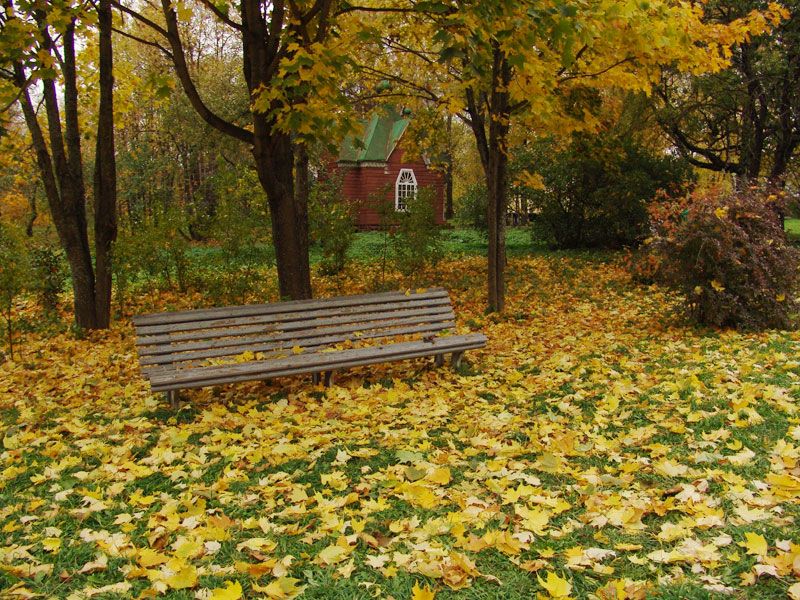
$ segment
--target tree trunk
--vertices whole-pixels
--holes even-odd
[[[503,312],[505,304],[506,226],[507,200],[507,181],[508,161],[507,146],[510,118],[508,87],[511,79],[511,68],[504,53],[497,43],[493,41],[494,49],[492,76],[492,89],[489,95],[489,124],[487,184],[488,196],[488,226],[489,230],[488,251],[488,307],[490,311]]]
[[[111,248],[117,234],[116,203],[116,174],[113,111],[113,83],[112,27],[111,0],[100,0],[98,8],[99,42],[99,77],[100,97],[99,101],[94,181],[96,281],[95,297],[97,328],[107,328],[110,323],[110,312],[112,289],[112,281]]]
[[[276,258],[280,297],[295,300],[311,298],[310,271],[308,252],[308,231],[307,208],[294,194],[294,155],[290,135],[278,132],[266,133],[271,129],[263,116],[254,115],[254,128],[255,140],[253,154],[259,179],[267,195],[272,219],[272,232]]]
[[[300,242],[303,247],[303,255],[308,256],[309,247],[308,228],[308,212],[310,193],[309,166],[309,158],[306,144],[301,142],[295,144],[295,204],[296,218],[298,223],[304,223],[306,228],[306,235],[300,238]]]
[[[49,148],[37,119],[26,85],[26,77],[21,63],[14,66],[14,74],[17,85],[23,90],[19,98],[25,120],[32,137],[33,144],[37,157],[37,163],[55,228],[70,267],[74,299],[75,322],[79,327],[90,329],[97,328],[94,286],[94,274],[87,231],[85,204],[82,185],[82,165],[71,165],[70,156],[80,161],[80,152],[71,147],[69,153],[65,148],[62,133],[57,91],[53,79],[42,79],[44,104],[47,117],[50,142]],[[64,83],[65,104],[77,107],[77,98],[65,98],[70,93],[78,93],[73,80],[70,84]],[[46,51],[51,52],[52,44],[48,34],[43,30],[43,44]],[[66,137],[69,143],[73,144],[80,139],[71,130]],[[65,79],[74,72],[74,64],[64,68]],[[70,108],[69,114],[70,120],[77,116]],[[65,61],[69,53],[65,50]],[[74,121],[69,128],[76,126]]]
[[[453,165],[454,155],[452,144],[452,114],[448,113],[447,120],[447,153],[444,177],[445,179],[445,201],[444,218],[446,222],[450,220],[454,217],[453,196]]]

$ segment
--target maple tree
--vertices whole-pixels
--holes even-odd
[[[327,137],[334,130],[346,131],[351,123],[336,111],[347,107],[339,90],[340,75],[346,66],[347,40],[336,34],[334,4],[329,0],[294,2],[250,0],[236,4],[225,2],[172,3],[162,0],[160,13],[161,23],[154,16],[138,11],[136,3],[114,2],[119,9],[147,26],[156,39],[149,43],[166,44],[165,53],[170,57],[177,77],[192,106],[209,125],[250,147],[260,183],[268,197],[281,295],[295,299],[308,298],[311,294],[308,254],[308,198],[306,144]],[[225,119],[211,109],[202,97],[187,61],[181,23],[191,16],[193,7],[207,11],[239,37],[241,46],[243,78],[250,98],[251,127],[247,128]]]
[[[47,3],[9,0],[3,4],[3,12],[0,16],[0,75],[5,105],[19,104],[35,150],[37,165],[54,224],[71,269],[76,325],[88,329],[108,327],[110,319],[111,283],[110,249],[116,235],[116,193],[113,128],[113,87],[110,6],[106,0],[99,1],[96,8],[73,3],[67,0]],[[76,38],[86,32],[96,18],[99,38],[99,93],[94,184],[94,262],[92,256],[87,228],[86,195],[83,167],[76,46]],[[46,128],[39,121],[31,90],[39,84],[46,115]]]
[[[472,128],[486,181],[488,200],[488,303],[490,310],[504,310],[505,233],[507,206],[509,134],[513,119],[519,121],[534,134],[594,129],[598,121],[585,100],[588,91],[607,89],[649,91],[664,65],[673,65],[683,72],[719,71],[725,66],[730,46],[766,29],[768,22],[776,24],[786,12],[775,2],[725,25],[705,23],[701,6],[670,2],[601,2],[578,6],[568,2],[453,2],[446,0],[419,2],[415,7],[429,27],[429,39],[434,41],[412,54],[430,64],[427,52],[436,52],[440,63],[446,63],[451,87],[438,99],[445,108],[459,112]]]
[[[655,90],[654,99],[662,126],[677,147],[697,167],[711,171],[735,174],[746,182],[764,176],[776,183],[783,179],[800,142],[800,124],[798,120],[800,72],[796,66],[800,58],[800,6],[796,1],[781,2],[788,15],[769,33],[751,36],[730,48],[730,68],[718,73],[691,76],[667,70]],[[765,8],[767,3],[736,0],[715,0],[705,4],[705,21],[728,24],[755,8]]]

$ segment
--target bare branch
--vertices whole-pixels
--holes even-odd
[[[207,8],[221,21],[227,25],[239,31],[243,31],[243,26],[240,24],[232,20],[211,1],[209,0],[200,0],[201,3]]]
[[[122,30],[115,28],[111,28],[114,32],[122,36],[130,39],[138,43],[156,48],[172,60],[172,53],[167,49],[161,45],[156,42],[139,37]]]

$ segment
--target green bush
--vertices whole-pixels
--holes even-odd
[[[57,308],[60,294],[64,292],[69,275],[69,271],[63,251],[47,239],[42,239],[31,248],[30,257],[33,277],[31,288],[38,296],[43,308],[48,311],[52,311]]]
[[[341,194],[342,175],[338,174],[314,182],[310,192],[310,236],[312,244],[318,245],[321,250],[320,272],[325,275],[334,275],[341,272],[346,265],[346,254],[354,239],[358,206],[353,202],[343,198]]]
[[[262,298],[266,297],[267,268],[274,263],[274,251],[268,235],[269,227],[269,219],[263,206],[243,206],[235,200],[230,200],[220,203],[215,220],[210,230],[210,234],[219,245],[219,252],[211,254],[205,268],[196,270],[196,283],[214,304],[244,304],[248,297]]]
[[[456,206],[455,217],[458,222],[466,227],[471,228],[488,235],[488,195],[485,183],[476,183],[468,186],[463,194],[457,199]]]
[[[659,277],[683,293],[689,315],[701,324],[742,329],[789,328],[793,326],[792,315],[797,309],[795,298],[800,252],[788,244],[780,225],[778,196],[752,189],[735,193],[714,191],[696,194],[680,213],[662,214],[653,224],[655,235],[647,246],[657,257]]]
[[[185,291],[191,276],[188,256],[189,246],[189,237],[182,214],[178,209],[173,207],[153,215],[148,219],[136,223],[133,231],[120,231],[112,249],[112,269],[116,286],[117,301],[122,306],[128,293],[134,285],[144,284],[152,295],[162,287],[172,287],[176,284],[181,292]]]
[[[543,185],[537,189],[527,188],[525,195],[534,217],[531,224],[534,236],[559,249],[588,247],[603,248],[616,248],[638,244],[646,236],[648,221],[647,205],[660,189],[679,195],[685,192],[692,180],[691,168],[685,162],[675,157],[650,153],[630,136],[596,135],[577,135],[567,147],[562,148],[553,140],[538,142],[517,150],[511,162],[510,182],[519,180],[524,173],[539,174]]]
[[[5,322],[5,332],[10,358],[14,359],[13,335],[15,331],[14,315],[15,309],[14,302],[16,298],[24,292],[30,283],[31,275],[30,258],[21,232],[12,225],[0,222],[0,312]]]
[[[397,269],[406,276],[415,276],[428,266],[434,266],[442,257],[442,249],[441,226],[436,223],[434,202],[435,196],[435,190],[431,187],[422,187],[416,195],[407,199],[407,207],[405,211],[395,212],[391,240],[392,255]]]

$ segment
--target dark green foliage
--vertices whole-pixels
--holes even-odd
[[[138,222],[132,230],[120,232],[114,246],[112,263],[117,291],[117,299],[120,304],[124,304],[126,294],[134,283],[143,282],[153,294],[162,284],[171,287],[175,281],[179,290],[183,291],[187,288],[189,264],[187,254],[189,247],[189,239],[182,213],[176,207],[158,212],[143,222]]]
[[[13,361],[14,355],[13,336],[15,328],[13,319],[15,310],[14,301],[28,286],[30,279],[30,258],[21,233],[18,229],[9,224],[0,222],[0,312],[5,322],[5,332],[10,356]]]
[[[43,239],[30,250],[30,258],[33,277],[31,283],[32,290],[38,295],[40,302],[45,310],[52,311],[57,307],[60,294],[65,291],[67,281],[69,276],[69,272],[63,251],[49,240]]]
[[[735,193],[712,192],[696,194],[687,208],[654,224],[658,234],[648,246],[658,257],[660,277],[684,294],[688,313],[699,323],[719,327],[735,327],[740,329],[791,328],[793,324],[791,317],[798,307],[793,295],[796,290],[800,253],[787,242],[778,217],[778,197],[754,189]]]
[[[476,183],[468,186],[463,195],[457,201],[456,206],[456,220],[463,225],[484,233],[488,233],[488,199],[485,183]]]
[[[518,150],[512,162],[512,182],[525,172],[540,174],[544,189],[526,189],[529,210],[535,214],[532,224],[535,236],[560,249],[589,247],[602,248],[616,248],[636,244],[645,237],[648,220],[647,204],[661,188],[677,195],[684,192],[692,180],[690,168],[685,162],[675,157],[651,153],[629,135],[617,137],[608,135],[579,135],[565,148],[560,148],[554,140],[538,142]]]
[[[312,185],[309,198],[310,228],[311,243],[321,247],[322,255],[320,270],[323,275],[333,275],[341,272],[346,264],[346,254],[352,243],[355,232],[355,222],[357,211],[357,205],[351,201],[343,198],[341,194],[342,172],[338,171],[334,175],[316,180]]]
[[[269,229],[269,218],[266,213],[266,202],[261,206],[244,206],[234,201],[224,201],[219,204],[215,221],[210,229],[213,239],[219,243],[220,252],[214,254],[210,269],[202,274],[197,286],[204,290],[213,304],[244,304],[249,296],[260,298],[265,297],[266,275],[265,269],[273,263],[274,252],[266,234]]]
[[[442,250],[441,227],[436,223],[434,206],[435,190],[431,187],[424,187],[414,196],[406,200],[407,206],[405,211],[394,213],[394,227],[392,231],[391,242],[392,253],[396,266],[400,272],[407,276],[416,276],[426,267],[435,265],[442,258]]]

